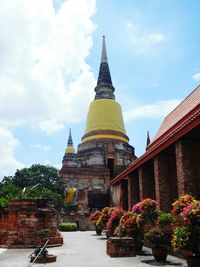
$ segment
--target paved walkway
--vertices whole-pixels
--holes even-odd
[[[37,267],[47,266],[52,267],[86,267],[143,267],[160,266],[173,267],[171,266],[185,267],[187,266],[185,261],[181,259],[174,257],[168,255],[167,259],[167,263],[158,263],[153,260],[153,256],[151,256],[151,250],[144,248],[146,256],[127,257],[119,258],[112,258],[106,255],[106,239],[104,236],[96,237],[95,232],[89,231],[86,232],[73,232],[63,233],[64,239],[64,245],[61,247],[48,248],[49,253],[57,255],[57,260],[55,263],[43,264],[35,264],[32,266]],[[6,250],[0,249],[0,267],[28,267],[28,256],[34,249],[10,249]]]

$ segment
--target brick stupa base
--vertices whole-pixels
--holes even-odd
[[[10,248],[19,248],[36,247],[44,244],[45,240],[49,239],[48,245],[55,245],[55,246],[63,244],[63,239],[59,232],[57,228],[58,224],[58,212],[53,208],[49,206],[47,200],[30,200],[21,199],[10,201],[7,208],[0,210],[0,245],[6,246]],[[38,236],[38,232],[44,229],[48,229],[49,233],[47,238],[42,239]]]
[[[125,237],[121,238],[117,237],[109,237],[109,239],[107,241],[107,246],[106,251],[109,256],[114,257],[131,257],[136,256],[136,246],[135,241],[133,238]]]

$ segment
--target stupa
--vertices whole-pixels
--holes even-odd
[[[132,161],[136,158],[134,151],[134,147],[129,144],[129,139],[126,133],[120,104],[115,99],[114,93],[115,89],[112,83],[107,56],[105,37],[103,36],[101,59],[97,84],[94,90],[95,96],[89,107],[85,131],[82,137],[81,142],[78,147],[76,154],[73,145],[71,130],[70,129],[67,147],[63,159],[60,174],[66,186],[66,199],[70,210],[79,214],[88,214],[94,209],[100,209],[112,203],[109,185],[110,180],[116,176],[129,166]]]

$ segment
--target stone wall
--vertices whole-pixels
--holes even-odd
[[[4,245],[10,248],[16,248],[35,247],[44,243],[46,239],[50,239],[48,245],[63,245],[63,239],[60,234],[57,228],[59,215],[55,209],[49,206],[47,200],[28,200],[20,199],[10,201],[8,207],[4,209],[0,210],[0,245]],[[38,236],[39,231],[44,229],[48,229],[49,233],[46,238],[42,239]]]

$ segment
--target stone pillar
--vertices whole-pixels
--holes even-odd
[[[200,176],[200,168],[199,170],[200,163],[199,142],[198,143],[194,141],[190,140],[184,140],[182,139],[177,141],[175,145],[176,157],[177,173],[178,193],[179,195],[184,194],[191,194],[194,196],[199,197],[200,195],[199,190],[200,192],[200,180],[199,182]]]
[[[158,154],[154,159],[154,165],[155,185],[155,189],[156,199],[161,210],[166,211],[168,211],[167,212],[171,210],[172,199],[171,195],[170,174],[168,166],[168,157],[170,156],[163,154]]]
[[[122,208],[122,209],[127,210],[128,210],[128,180],[122,180],[121,183],[121,193],[122,199],[121,197],[122,203],[121,202],[122,206],[121,204]]]
[[[136,171],[130,173],[128,177],[128,207],[130,211],[132,207],[135,203],[139,202],[139,183],[138,170],[134,170]]]
[[[133,176],[130,174],[129,173],[128,180],[128,209],[130,210],[133,204]]]
[[[139,190],[140,200],[144,199],[145,198],[150,198],[155,199],[155,185],[154,178],[153,167],[151,164],[147,165],[145,164],[140,167],[139,168]]]
[[[133,204],[135,204],[140,201],[139,194],[139,181],[138,170],[134,173],[133,186]]]

